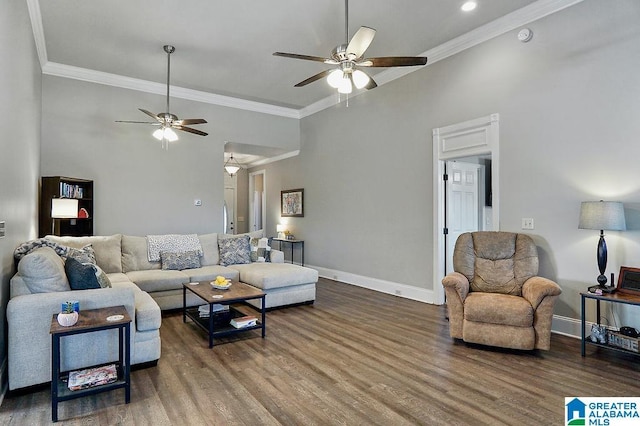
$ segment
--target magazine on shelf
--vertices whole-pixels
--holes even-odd
[[[250,327],[257,325],[257,318],[253,316],[242,316],[244,317],[235,318],[230,321],[230,323],[233,327],[237,328],[241,328]]]
[[[68,388],[73,391],[106,384],[112,383],[117,380],[117,370],[115,364],[110,364],[108,365],[80,370],[72,371],[69,373],[68,382]]]
[[[198,307],[198,311],[200,318],[208,318],[209,316],[209,306],[208,304],[206,305],[201,305]],[[213,304],[213,313],[215,314],[221,312],[225,312],[229,311],[229,306],[227,305],[217,304]]]

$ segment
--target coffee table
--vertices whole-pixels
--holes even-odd
[[[189,283],[183,284],[183,323],[187,317],[191,318],[195,324],[207,332],[209,340],[209,348],[213,347],[214,338],[230,335],[256,329],[261,329],[262,337],[265,338],[266,330],[265,299],[266,294],[260,290],[244,283],[232,281],[229,289],[223,290],[213,288],[210,281],[203,281],[196,283]],[[231,319],[245,316],[247,315],[230,305],[241,303],[255,309],[255,307],[246,302],[252,299],[261,299],[260,319],[255,326],[236,328],[229,324]],[[186,308],[186,297],[187,291],[192,292],[209,305],[209,318],[201,318],[198,307],[192,308]],[[229,312],[218,313],[213,311],[213,304],[229,305]]]

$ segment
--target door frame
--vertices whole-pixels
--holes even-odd
[[[248,196],[249,200],[249,227],[248,231],[251,232],[255,230],[253,229],[254,223],[254,203],[253,194],[255,190],[255,176],[262,175],[263,182],[262,201],[262,205],[261,218],[263,231],[266,226],[266,212],[267,208],[266,203],[266,170],[262,169],[254,172],[249,173],[249,192]],[[267,235],[266,229],[264,232],[265,236]]]
[[[492,214],[493,230],[499,230],[499,114],[495,113],[490,115],[451,125],[433,129],[432,133],[433,147],[433,204],[434,208],[433,235],[434,246],[433,267],[434,303],[439,305],[445,302],[444,289],[440,282],[445,275],[445,239],[444,235],[445,219],[445,188],[443,176],[447,160],[478,155],[491,155],[492,159],[491,168],[491,180],[493,197],[492,202]]]

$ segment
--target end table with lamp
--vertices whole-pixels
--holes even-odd
[[[270,240],[275,241],[279,243],[278,250],[282,250],[282,244],[289,244],[290,248],[291,260],[292,265],[294,262],[294,247],[299,244],[300,248],[300,265],[304,267],[304,240],[295,239],[281,238],[273,238]]]

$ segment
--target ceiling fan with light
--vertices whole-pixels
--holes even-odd
[[[203,119],[180,119],[175,115],[169,112],[170,92],[170,55],[175,51],[175,47],[170,45],[166,45],[162,47],[167,54],[167,77],[166,100],[166,112],[155,114],[145,109],[139,108],[140,111],[156,120],[153,122],[131,121],[118,120],[115,122],[143,124],[150,124],[154,126],[159,126],[159,128],[153,132],[153,136],[162,142],[163,148],[168,149],[168,143],[178,140],[178,136],[173,129],[180,130],[202,136],[206,136],[209,134],[189,127],[185,125],[204,124],[208,122]]]
[[[295,87],[301,87],[327,76],[327,83],[337,89],[339,93],[350,94],[354,86],[359,89],[364,88],[368,90],[377,87],[376,82],[365,72],[356,68],[361,67],[384,67],[417,66],[425,65],[428,57],[413,57],[403,56],[364,58],[363,55],[373,40],[376,30],[362,25],[349,42],[348,9],[348,0],[345,0],[345,43],[334,48],[330,58],[297,54],[292,53],[276,52],[272,55],[291,58],[321,62],[332,65],[337,65],[337,68],[325,70],[306,79],[295,85]]]

